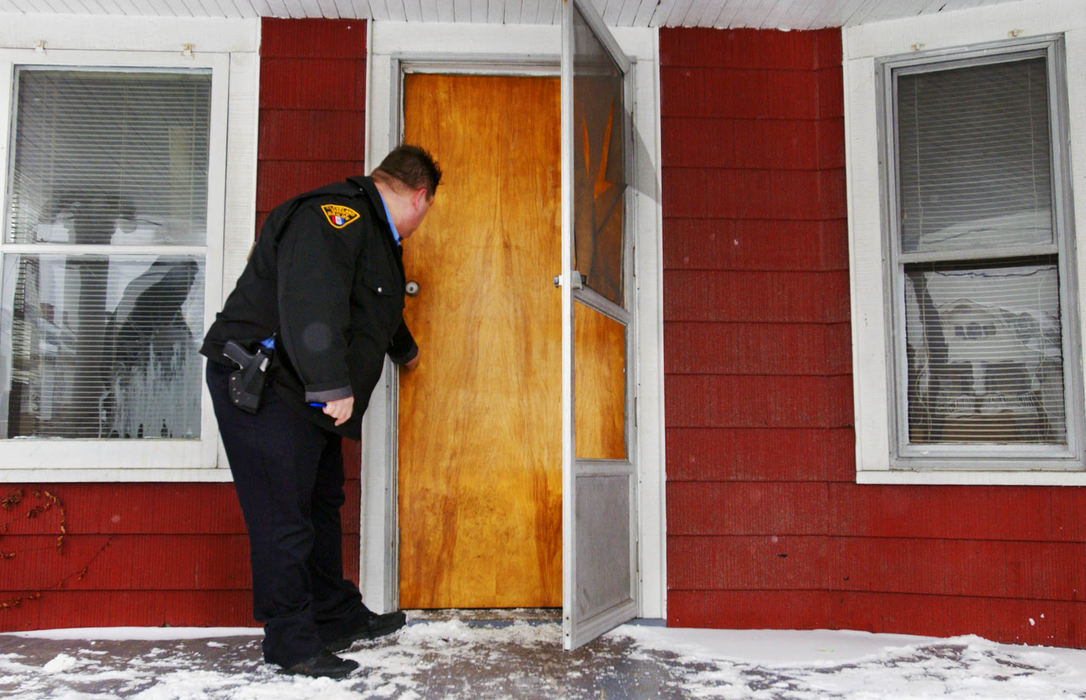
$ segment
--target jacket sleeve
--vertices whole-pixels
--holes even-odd
[[[320,212],[317,201],[298,210],[280,238],[277,260],[280,342],[303,384],[306,402],[326,402],[352,396],[347,359],[347,341],[350,318],[350,298],[357,255],[358,227],[366,224],[356,221],[339,230],[332,227]]]
[[[419,349],[408,327],[406,321],[402,320],[392,339],[388,352],[390,359],[397,364],[402,365],[408,363],[418,355]]]

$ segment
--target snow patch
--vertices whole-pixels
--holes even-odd
[[[42,669],[48,673],[58,673],[67,671],[75,667],[79,663],[76,659],[66,654],[61,653],[53,659],[45,664]]]

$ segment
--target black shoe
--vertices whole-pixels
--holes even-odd
[[[337,679],[346,678],[350,673],[359,668],[359,664],[355,661],[348,659],[343,659],[326,650],[319,654],[285,668],[281,672],[290,675],[302,675],[312,677],[327,677]]]
[[[330,652],[336,652],[350,647],[354,642],[365,639],[370,640],[389,634],[403,627],[406,623],[406,616],[401,610],[389,613],[381,614],[369,613],[360,627],[353,632],[343,637],[326,642],[325,649]]]

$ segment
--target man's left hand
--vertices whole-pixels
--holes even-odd
[[[353,396],[327,402],[323,409],[323,413],[333,418],[335,421],[334,425],[339,426],[348,420],[351,416],[353,412],[353,405],[354,401]]]

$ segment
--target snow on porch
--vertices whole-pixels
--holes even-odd
[[[0,635],[0,695],[12,698],[253,698],[444,697],[682,698],[691,697],[756,698],[1063,698],[1086,697],[1086,651],[998,644],[973,636],[943,639],[844,631],[786,631],[682,629],[643,624],[626,624],[574,652],[562,652],[560,624],[552,619],[474,619],[411,613],[408,626],[388,638],[357,644],[343,655],[360,662],[362,670],[345,680],[287,678],[262,663],[258,629],[132,628],[61,630]]]

